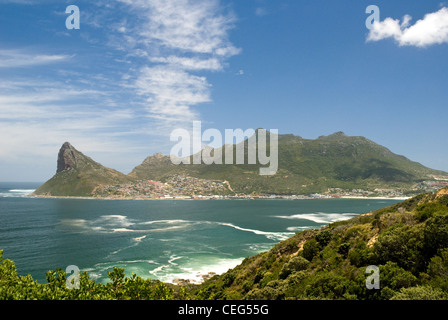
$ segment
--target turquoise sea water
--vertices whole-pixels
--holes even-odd
[[[269,249],[278,242],[291,236],[296,232],[321,226],[335,221],[347,219],[398,202],[394,200],[360,199],[273,200],[210,200],[198,201],[176,200],[119,200],[47,199],[26,197],[39,185],[34,183],[0,183],[0,249],[4,249],[4,258],[14,259],[20,275],[30,274],[39,282],[44,283],[46,271],[58,268],[64,269],[70,265],[75,265],[98,281],[107,281],[107,273],[113,266],[125,268],[126,275],[134,273],[142,277],[171,282],[176,278],[201,279],[200,275],[210,272],[222,273],[237,265],[245,258]]]

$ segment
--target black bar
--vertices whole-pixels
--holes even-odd
[[[122,315],[126,317],[140,315],[147,319],[251,319],[296,319],[303,318],[307,315],[313,315],[321,317],[334,317],[340,315],[344,317],[351,317],[360,319],[366,317],[375,317],[381,320],[385,315],[389,316],[395,314],[400,315],[400,319],[406,316],[413,316],[424,310],[434,315],[446,310],[448,306],[448,301],[361,301],[305,300],[295,301],[291,300],[283,301],[210,301],[194,300],[174,301],[169,301],[0,301],[0,307],[3,312],[11,311],[14,315],[47,314],[78,316],[113,316]]]

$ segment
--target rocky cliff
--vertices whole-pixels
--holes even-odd
[[[126,183],[133,181],[131,178],[113,169],[105,167],[90,158],[74,148],[69,142],[65,142],[60,149],[58,154],[56,174],[49,180],[37,189],[34,193],[35,195],[56,196],[91,196],[92,191],[99,185],[110,185]]]

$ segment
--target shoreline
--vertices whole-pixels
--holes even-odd
[[[76,196],[57,196],[37,195],[32,194],[25,196],[31,198],[56,199],[71,199],[94,200],[135,200],[139,201],[154,200],[176,200],[191,201],[198,200],[196,201],[215,200],[288,200],[292,201],[297,200],[317,200],[340,199],[350,199],[393,200],[399,200],[404,201],[413,197],[388,197],[374,196],[370,197],[366,196],[349,196],[327,197],[312,197],[289,199],[285,198],[253,197],[246,197],[224,198],[208,197],[206,196],[198,198],[173,197],[167,198],[159,197],[161,198],[151,198],[135,197],[131,198],[119,197],[98,197]]]
[[[375,196],[371,197],[363,196],[342,196],[338,198],[347,199],[368,199],[387,200],[406,200],[411,198],[413,197],[404,197],[406,196],[400,197],[383,197]]]

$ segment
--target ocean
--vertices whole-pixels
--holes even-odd
[[[135,275],[172,283],[176,279],[190,279],[194,282],[201,282],[202,275],[212,272],[220,274],[237,265],[245,258],[270,249],[277,243],[303,230],[317,228],[332,222],[348,219],[357,215],[390,205],[399,201],[387,199],[324,199],[302,200],[126,200],[33,198],[28,196],[40,184],[36,183],[0,183],[0,250],[4,250],[3,257],[14,261],[20,275],[31,274],[34,279],[45,284],[46,271],[59,268],[65,270],[68,265],[75,265],[82,271],[86,271],[92,279],[104,283],[108,281],[107,271],[111,271],[114,266],[124,268],[127,276]]]

